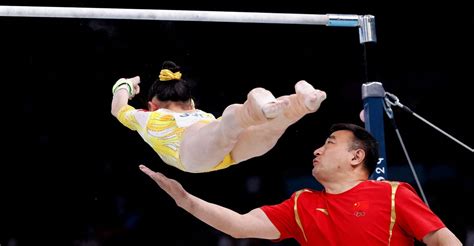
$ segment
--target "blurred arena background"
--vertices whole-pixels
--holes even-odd
[[[176,206],[170,198],[138,170],[138,164],[143,163],[179,181],[193,194],[241,212],[266,204],[277,203],[302,187],[320,188],[311,175],[313,150],[324,142],[329,126],[337,121],[362,124],[358,115],[362,108],[361,85],[365,82],[364,55],[356,29],[316,26],[234,23],[0,17],[0,49],[3,116],[3,160],[0,166],[0,245],[114,245],[297,245],[293,240],[274,243],[262,240],[238,240],[230,238],[199,221]],[[43,1],[2,1],[2,5],[126,8],[325,14],[370,14],[375,16],[378,41],[368,55],[371,79],[382,82],[386,91],[394,93],[404,105],[470,146],[474,145],[472,88],[474,16],[464,4],[453,2],[420,2],[400,1],[393,3],[374,1],[294,1],[283,3],[268,1],[170,1],[166,2],[134,1]],[[123,127],[110,113],[111,87],[118,78],[141,75],[143,93],[158,74],[161,63],[169,58],[183,67],[183,75],[194,82],[197,106],[217,116],[231,103],[243,102],[249,89],[260,86],[271,90],[276,96],[291,93],[296,82],[303,79],[326,91],[328,98],[317,113],[307,116],[289,128],[275,148],[265,155],[221,171],[202,174],[185,173],[164,164],[137,134]],[[472,210],[474,157],[472,153],[407,113],[395,109],[395,118],[431,207],[466,245],[473,245],[474,214]],[[401,180],[416,185],[393,128],[386,119],[385,136],[389,179]],[[144,93],[131,102],[136,107],[144,107],[146,98]]]

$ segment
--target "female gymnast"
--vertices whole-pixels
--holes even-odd
[[[251,158],[263,155],[271,149],[289,126],[301,119],[304,115],[317,111],[322,103],[326,98],[326,92],[316,89],[305,81],[299,81],[295,86],[295,93],[275,98],[270,91],[262,88],[254,88],[248,93],[246,101],[242,104],[232,104],[225,109],[221,117],[217,119],[211,114],[195,108],[191,93],[190,86],[183,78],[179,68],[174,62],[164,61],[158,80],[154,82],[149,91],[148,102],[148,110],[136,109],[129,105],[128,101],[140,92],[140,80],[138,76],[131,78],[121,78],[114,84],[111,112],[121,123],[130,129],[138,132],[143,139],[153,148],[164,162],[183,171],[194,173],[208,172],[223,169]]]

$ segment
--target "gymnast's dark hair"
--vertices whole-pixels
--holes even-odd
[[[369,173],[369,176],[375,170],[377,162],[379,157],[378,144],[376,140],[371,133],[370,133],[365,129],[357,125],[348,123],[338,123],[332,125],[330,129],[330,134],[336,131],[343,130],[348,130],[352,132],[354,136],[353,142],[349,149],[353,150],[358,149],[363,149],[366,154],[364,162],[365,166]]]
[[[161,81],[160,78],[157,78],[149,89],[148,100],[150,100],[154,97],[163,102],[167,101],[184,102],[188,101],[192,98],[191,91],[191,87],[189,83],[185,80],[180,78],[178,79],[173,79],[165,81]],[[180,67],[171,61],[165,61],[162,65],[162,70],[167,69],[174,73],[180,72]]]

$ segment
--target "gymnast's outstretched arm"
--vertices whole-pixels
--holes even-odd
[[[113,95],[112,103],[111,108],[111,112],[113,116],[117,117],[120,109],[124,106],[128,105],[128,100],[132,99],[135,95],[139,94],[140,90],[139,83],[140,85],[140,78],[141,77],[137,76],[130,79],[121,79],[116,82],[112,89]]]

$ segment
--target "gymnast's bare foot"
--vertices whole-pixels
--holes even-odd
[[[314,112],[318,110],[321,104],[326,98],[326,93],[323,91],[315,89],[312,85],[303,80],[301,80],[295,85],[295,89],[296,93],[300,99],[304,104],[306,107],[310,112]]]
[[[262,122],[276,117],[281,114],[290,103],[288,99],[276,99],[271,92],[263,88],[255,88],[249,92],[247,101],[248,105],[247,109],[250,117],[258,122]]]

